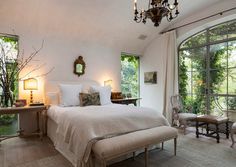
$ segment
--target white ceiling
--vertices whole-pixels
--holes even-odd
[[[8,0],[6,1],[1,1],[0,12],[0,18],[1,22],[6,24],[17,31],[19,29],[24,29],[29,32],[43,36],[48,35],[57,37],[61,35],[66,36],[70,38],[103,43],[104,45],[111,46],[115,46],[126,52],[131,52],[142,53],[147,44],[149,44],[152,39],[157,36],[159,32],[171,24],[164,19],[162,22],[161,27],[155,28],[149,19],[146,25],[140,23],[138,24],[133,21],[133,0],[39,0]],[[179,0],[179,7],[180,15],[172,24],[212,5],[221,0]],[[146,40],[142,40],[136,39],[142,34],[149,36]],[[141,4],[147,3],[147,0],[138,0],[139,7],[141,8]]]

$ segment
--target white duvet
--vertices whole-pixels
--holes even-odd
[[[70,151],[74,154],[76,158],[74,161],[77,167],[83,167],[87,162],[90,154],[91,148],[93,143],[104,138],[123,134],[139,130],[151,128],[165,125],[169,125],[166,119],[159,113],[157,111],[146,108],[123,105],[114,105],[97,106],[79,107],[67,107],[69,108],[57,107],[55,106],[50,109],[49,116],[57,122],[58,126],[57,131],[58,137],[62,136],[64,140],[58,140],[54,143],[56,148],[63,144],[63,142],[67,143]]]

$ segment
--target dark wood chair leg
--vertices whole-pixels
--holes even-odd
[[[217,123],[216,126],[216,137],[217,143],[220,143],[219,128],[218,124]]]
[[[177,145],[177,138],[174,138],[174,154],[176,157]]]
[[[229,139],[229,124],[227,120],[226,125],[226,138]]]
[[[196,137],[199,138],[199,123],[200,122],[196,121]]]
[[[148,167],[148,148],[145,148],[145,167]]]
[[[209,124],[207,122],[206,127],[206,131],[208,135],[209,133]]]
[[[164,148],[164,142],[162,142],[161,147],[162,151]]]
[[[134,151],[133,154],[133,160],[135,160],[135,156],[136,156]]]

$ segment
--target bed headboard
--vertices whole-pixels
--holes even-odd
[[[83,90],[88,90],[89,88],[89,86],[94,85],[99,86],[97,85],[101,85],[96,81],[92,80],[82,80],[78,81],[49,81],[45,82],[45,87],[44,85],[45,91],[44,89],[45,95],[49,92],[59,92],[59,84],[82,84],[83,86]]]
[[[56,104],[54,103],[58,104],[59,102],[60,97],[59,90],[59,84],[79,84],[83,85],[83,91],[85,91],[85,92],[89,90],[89,87],[93,85],[97,86],[101,85],[96,81],[92,80],[81,80],[79,81],[49,81],[45,82],[44,89],[44,102],[47,104]],[[54,95],[53,98],[52,98],[52,94]],[[54,99],[55,100],[48,100],[50,99]],[[51,94],[51,98],[50,96],[49,94]],[[55,102],[52,102],[53,101]]]

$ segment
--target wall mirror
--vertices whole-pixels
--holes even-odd
[[[85,72],[85,67],[86,65],[84,61],[82,56],[80,56],[75,60],[74,65],[74,74],[78,75],[79,76],[84,74]]]

